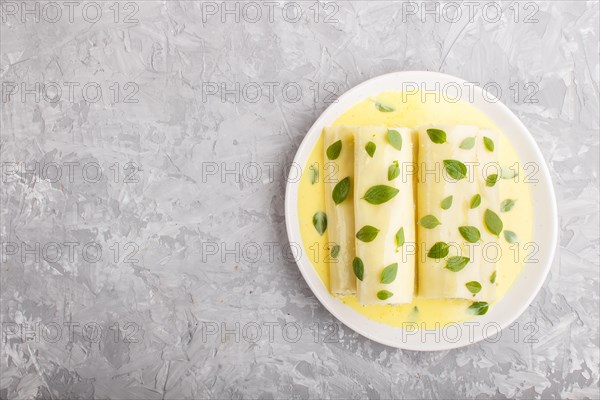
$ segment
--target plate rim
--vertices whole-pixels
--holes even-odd
[[[297,208],[300,179],[291,180],[288,175],[286,179],[285,204],[285,213],[286,227],[289,243],[298,243],[300,247],[300,257],[295,257],[295,261],[305,281],[319,301],[335,318],[352,330],[373,341],[395,348],[418,351],[437,351],[448,350],[473,344],[490,338],[492,334],[477,328],[473,334],[469,333],[469,341],[461,339],[455,342],[443,340],[439,342],[416,341],[400,342],[387,335],[371,331],[373,323],[377,325],[381,331],[396,330],[403,338],[411,333],[403,328],[394,327],[371,320],[358,313],[330,294],[318,275],[312,263],[306,256],[301,234]],[[551,215],[546,232],[550,239],[546,249],[543,262],[539,262],[543,270],[534,275],[536,281],[534,286],[528,283],[529,293],[514,311],[504,310],[504,315],[500,324],[496,323],[501,331],[518,319],[533,301],[541,289],[555,260],[558,237],[558,216],[555,192],[549,169],[541,151],[531,133],[513,112],[498,99],[486,92],[488,98],[493,98],[496,102],[488,102],[475,105],[475,101],[470,103],[499,125],[513,125],[517,127],[522,139],[527,143],[527,150],[540,165],[541,183],[537,190],[545,193],[548,200],[545,214]],[[323,126],[328,119],[334,120],[350,107],[345,104],[352,102],[350,106],[378,93],[397,90],[392,88],[372,93],[367,93],[370,87],[376,87],[390,80],[401,82],[427,81],[464,84],[469,83],[461,78],[439,72],[414,70],[393,72],[377,76],[362,82],[347,91],[325,109],[308,130],[296,152],[292,163],[302,171]],[[524,267],[518,277],[504,297],[485,316],[479,317],[478,321],[486,320],[488,324],[496,308],[503,302],[526,276]],[[509,119],[502,124],[486,112],[494,110]],[[479,86],[473,86],[478,99],[484,95],[484,90]],[[536,239],[538,216],[534,220],[534,229],[532,241]],[[475,321],[472,319],[454,324],[465,330],[465,322]],[[427,332],[438,332],[438,330],[421,330]],[[532,203],[535,196],[532,188]],[[515,149],[519,154],[521,149]],[[360,98],[354,101],[355,96]]]

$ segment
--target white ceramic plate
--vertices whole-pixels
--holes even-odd
[[[344,94],[322,114],[310,129],[300,146],[294,159],[295,165],[304,166],[324,127],[330,125],[342,114],[356,103],[385,91],[407,91],[407,83],[416,83],[428,89],[448,88],[448,96],[455,97],[456,90],[451,92],[453,86],[464,88],[462,99],[469,102],[492,119],[513,144],[522,162],[533,162],[539,166],[538,183],[531,186],[534,215],[533,242],[539,245],[536,263],[527,265],[507,294],[484,315],[473,320],[449,325],[437,331],[413,330],[391,327],[371,320],[353,310],[331,295],[323,284],[305,251],[301,252],[297,264],[304,278],[320,302],[345,325],[367,338],[386,345],[403,349],[423,351],[445,350],[460,347],[486,339],[490,341],[498,340],[501,330],[508,326],[518,318],[533,300],[540,289],[552,264],[557,242],[557,211],[555,197],[549,172],[542,155],[529,131],[511,111],[499,101],[489,101],[493,97],[478,87],[466,90],[469,86],[461,79],[444,74],[422,71],[410,71],[393,73],[377,77],[362,83]],[[285,208],[287,230],[290,243],[302,243],[297,207],[299,182],[287,181]]]

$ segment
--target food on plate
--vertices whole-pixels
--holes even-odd
[[[324,128],[305,163],[299,187],[298,213],[304,253],[308,256],[319,278],[335,299],[349,309],[373,321],[396,327],[418,322],[420,329],[438,329],[445,324],[458,322],[489,313],[492,306],[507,293],[523,269],[524,260],[535,255],[535,246],[531,246],[533,209],[531,202],[530,179],[535,170],[519,163],[520,159],[512,144],[496,124],[478,109],[464,102],[450,103],[404,96],[399,92],[387,92],[358,102]],[[433,163],[427,176],[419,180],[422,163]],[[390,247],[403,253],[397,265]],[[432,176],[435,162],[439,164],[438,181]],[[387,139],[388,130],[400,133]],[[398,158],[391,158],[396,145]]]
[[[498,243],[503,229],[497,183],[503,174],[498,162],[497,135],[493,131],[465,125],[429,125],[418,128],[415,136],[412,129],[401,127],[368,126],[362,127],[337,126],[324,128],[324,148],[325,202],[328,219],[330,291],[335,295],[357,294],[359,304],[410,304],[415,295],[424,298],[469,299],[484,307],[496,297],[496,263],[500,247]],[[417,185],[413,186],[413,175],[416,169]],[[414,149],[413,142],[418,142],[418,149]]]

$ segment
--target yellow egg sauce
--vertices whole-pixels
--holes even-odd
[[[417,93],[385,92],[357,103],[335,121],[333,125],[406,127],[413,128],[427,124],[442,124],[471,125],[494,130],[499,133],[497,147],[500,167],[518,172],[514,179],[503,179],[498,182],[501,201],[508,198],[517,200],[511,211],[500,213],[505,229],[515,232],[519,239],[519,243],[509,244],[501,233],[499,240],[502,255],[496,267],[497,302],[505,295],[522,270],[525,258],[532,255],[533,249],[530,244],[532,235],[532,212],[531,195],[523,168],[513,147],[506,137],[490,119],[471,105],[462,101],[452,102],[431,96],[423,97]],[[304,250],[311,261],[324,286],[329,289],[329,272],[330,248],[327,232],[321,237],[313,225],[312,218],[317,211],[325,212],[324,161],[323,136],[315,145],[303,170],[299,188],[298,211]],[[360,305],[355,294],[337,298],[357,312],[374,321],[399,328],[405,323],[415,323],[421,329],[435,329],[445,325],[470,319],[474,317],[467,309],[473,301],[461,299],[427,299],[414,297],[412,304],[396,305]],[[376,106],[376,102],[394,108],[394,112],[381,112]],[[315,173],[311,169],[318,169],[318,178],[315,182]]]

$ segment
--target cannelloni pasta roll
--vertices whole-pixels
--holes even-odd
[[[499,250],[498,239],[502,227],[498,225],[498,179],[500,174],[497,168],[497,151],[494,147],[495,135],[492,131],[482,131],[472,126],[428,126],[419,129],[417,208],[417,236],[421,246],[417,264],[418,286],[418,296],[429,298],[459,298],[480,301],[490,301],[495,299],[495,272],[496,254]]]
[[[329,269],[330,273],[330,292],[335,295],[347,295],[356,293],[356,280],[352,268],[352,263],[355,253],[354,230],[354,203],[352,190],[354,177],[354,133],[359,129],[345,126],[332,126],[324,129],[324,148],[325,152],[324,179],[326,197],[325,202],[328,219],[328,238],[330,245]]]
[[[407,128],[361,127],[355,136],[355,185],[354,189],[355,207],[356,257],[353,263],[353,267],[357,280],[357,291],[358,301],[362,304],[403,304],[412,302],[415,286],[415,260],[414,251],[405,251],[407,243],[415,243],[413,176],[413,148],[412,131]]]

